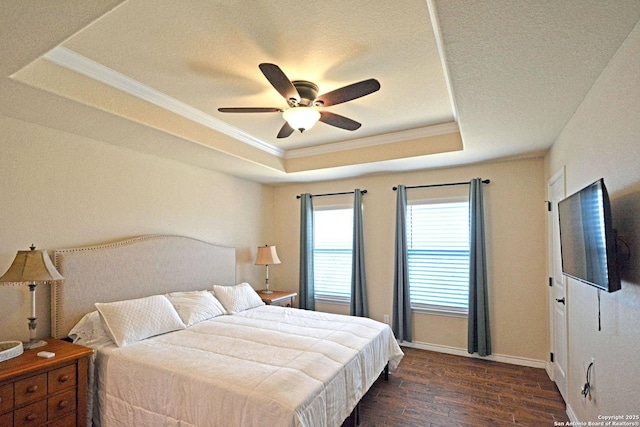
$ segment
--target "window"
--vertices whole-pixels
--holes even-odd
[[[466,314],[468,309],[469,265],[469,205],[467,200],[425,202],[407,205],[407,217],[406,219],[411,309],[458,314]]]
[[[348,208],[319,209],[314,211],[314,286],[316,299],[326,300],[334,302],[350,302],[351,289],[352,255],[353,223],[353,208]]]

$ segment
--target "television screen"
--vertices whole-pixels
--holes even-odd
[[[561,201],[558,205],[559,212],[562,267],[563,274],[588,284],[607,291],[612,292],[620,289],[620,281],[617,270],[616,259],[616,240],[615,231],[612,227],[610,202],[603,179],[601,179]]]

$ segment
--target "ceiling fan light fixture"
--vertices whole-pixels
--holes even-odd
[[[269,82],[287,102],[290,108],[284,112],[281,108],[258,107],[239,107],[217,108],[220,113],[255,113],[282,112],[285,121],[277,135],[277,139],[288,138],[297,128],[301,133],[314,126],[317,121],[321,121],[325,124],[349,131],[355,131],[361,127],[361,123],[346,117],[327,111],[320,112],[311,107],[326,107],[343,103],[363,97],[379,90],[381,84],[375,79],[363,80],[331,91],[318,96],[318,87],[315,83],[304,80],[290,80],[276,64],[268,63],[262,63],[258,66]]]
[[[309,107],[300,106],[288,109],[283,112],[283,117],[293,129],[296,129],[302,132],[311,128],[320,119],[321,115],[317,110]]]

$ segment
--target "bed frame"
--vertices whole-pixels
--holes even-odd
[[[55,266],[65,278],[64,282],[51,287],[51,328],[53,338],[65,338],[76,323],[87,313],[95,310],[94,302],[110,302],[136,298],[176,291],[182,291],[212,289],[212,285],[236,285],[236,265],[235,248],[215,245],[188,237],[165,235],[149,235],[97,246],[57,250],[52,253]]]

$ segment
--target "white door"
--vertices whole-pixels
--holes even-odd
[[[552,368],[553,372],[553,378],[563,398],[567,402],[566,389],[567,380],[566,376],[567,362],[567,327],[566,312],[567,308],[566,279],[562,274],[560,238],[558,212],[558,202],[565,197],[565,188],[564,171],[562,170],[552,177],[548,185],[548,195],[551,209],[548,216],[549,246],[549,257],[550,295],[551,349],[553,356]]]

